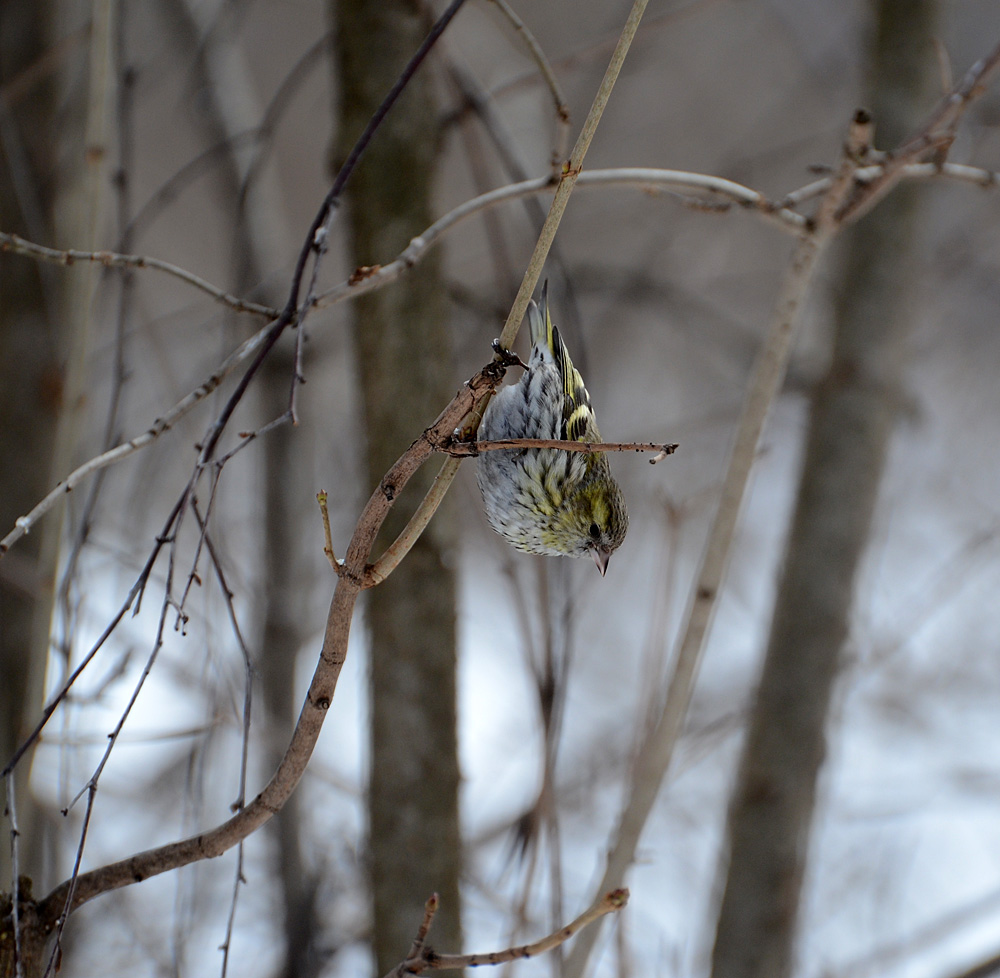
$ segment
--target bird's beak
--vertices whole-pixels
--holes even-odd
[[[602,578],[606,573],[610,557],[610,552],[600,548],[595,548],[591,551],[595,563],[602,576]]]

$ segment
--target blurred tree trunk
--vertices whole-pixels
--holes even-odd
[[[373,901],[374,946],[378,975],[386,972],[406,955],[431,892],[439,892],[443,904],[434,926],[435,945],[451,950],[460,948],[459,901],[460,851],[456,717],[455,555],[456,539],[452,506],[447,500],[408,557],[385,583],[369,592],[367,614],[371,643],[371,765],[369,791],[370,866]],[[434,254],[400,281],[355,303],[354,332],[368,449],[369,487],[374,485],[454,392],[455,383],[438,261]],[[427,63],[419,71],[375,137],[348,188],[351,262],[372,264],[395,254],[432,221],[431,195],[439,147],[438,116]],[[413,0],[339,0],[330,4],[337,26],[335,45],[340,106],[337,154],[342,159],[430,27]],[[390,540],[400,529],[433,475],[426,465],[415,492],[395,506],[384,530]]]
[[[3,534],[50,489],[52,455],[62,391],[61,347],[43,300],[43,277],[48,270],[31,261],[13,258],[0,263],[0,459],[0,524]],[[32,79],[29,72],[45,49],[50,5],[36,0],[11,0],[0,5],[0,228],[48,243],[52,241],[51,202],[54,148],[50,142],[53,95],[51,80]],[[48,644],[32,641],[36,616],[47,614],[51,601],[51,568],[41,566],[41,531],[25,537],[0,565],[0,766],[5,765],[38,718]],[[20,872],[35,876],[39,872],[38,837],[44,821],[28,790],[30,755],[17,768],[15,793],[20,833]],[[10,846],[0,845],[0,890],[9,891],[11,880]]]
[[[825,725],[849,622],[857,569],[866,546],[890,435],[901,398],[903,344],[907,328],[907,291],[912,281],[913,243],[918,227],[918,188],[902,186],[844,236],[846,257],[838,289],[834,345],[829,371],[814,392],[804,463],[764,667],[729,814],[729,866],[717,926],[712,965],[713,978],[783,978],[792,972],[795,931],[819,774],[825,753]],[[867,95],[881,145],[894,146],[928,111],[936,61],[931,43],[937,0],[877,0]]]

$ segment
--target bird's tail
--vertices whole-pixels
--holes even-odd
[[[528,309],[529,333],[530,342],[532,347],[540,343],[548,347],[553,354],[558,360],[557,350],[563,345],[557,329],[553,325],[548,307],[547,290],[548,284],[547,279],[543,285],[540,302],[530,301]]]
[[[552,322],[547,297],[548,280],[543,285],[539,302],[531,301],[528,308],[529,336],[532,348],[540,343],[550,351],[562,375],[564,391],[571,394],[575,386],[582,385],[582,381],[574,367],[564,342],[559,331]]]
[[[563,437],[573,440],[599,441],[600,437],[594,417],[589,395],[579,372],[574,366],[559,332],[552,322],[548,306],[546,281],[543,286],[539,303],[531,302],[528,309],[529,332],[532,348],[539,344],[548,348],[561,375],[564,403]]]

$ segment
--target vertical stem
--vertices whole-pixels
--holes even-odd
[[[776,303],[774,316],[753,371],[737,430],[718,505],[689,602],[679,650],[661,714],[638,754],[629,793],[597,893],[619,886],[633,860],[641,834],[665,777],[686,715],[703,649],[731,552],[734,535],[763,428],[784,377],[805,300],[819,260],[835,230],[834,215],[847,192],[860,149],[866,146],[871,133],[867,117],[858,115],[853,125],[841,167],[819,209],[815,230],[798,241]],[[583,933],[571,951],[565,972],[566,978],[581,978],[599,932],[596,926]]]
[[[713,978],[784,978],[794,972],[797,927],[820,771],[826,752],[826,724],[851,615],[857,571],[867,544],[902,382],[902,346],[910,316],[906,307],[918,221],[916,187],[900,187],[873,213],[848,231],[836,315],[833,353],[826,375],[815,388],[796,505],[779,585],[763,671],[750,721],[729,813],[729,849],[712,961]],[[868,99],[893,142],[911,128],[930,89],[936,0],[878,0]]]

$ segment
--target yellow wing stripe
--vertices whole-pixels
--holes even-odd
[[[588,441],[587,433],[592,417],[592,411],[588,403],[574,408],[566,420],[566,436],[567,440]]]

